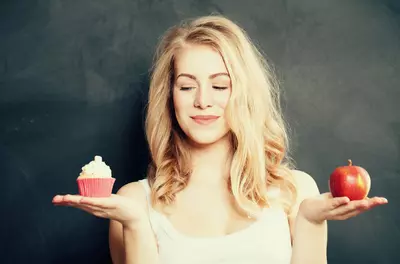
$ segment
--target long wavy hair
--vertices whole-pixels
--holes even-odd
[[[172,91],[174,76],[174,61],[177,53],[186,45],[207,45],[215,49],[221,54],[231,78],[232,88],[231,96],[225,111],[226,118],[231,133],[233,152],[228,186],[242,212],[250,216],[256,216],[261,208],[269,207],[274,202],[278,202],[288,215],[296,199],[297,191],[291,171],[293,163],[289,156],[288,132],[281,112],[278,84],[271,68],[262,54],[252,42],[244,30],[231,20],[219,15],[211,15],[185,21],[169,29],[161,39],[155,54],[151,77],[145,125],[147,139],[151,155],[147,178],[150,185],[153,206],[159,203],[166,205],[173,203],[176,194],[185,188],[191,175],[190,152],[175,117],[172,100]],[[274,198],[267,194],[270,186],[279,187],[281,195]]]

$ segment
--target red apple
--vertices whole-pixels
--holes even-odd
[[[370,190],[371,184],[370,176],[366,170],[360,166],[356,166],[352,165],[352,161],[348,159],[348,165],[346,166],[337,167],[330,176],[329,185],[330,191],[333,197],[342,197],[347,196],[351,200],[361,200],[367,197]]]

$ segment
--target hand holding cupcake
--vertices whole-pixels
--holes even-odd
[[[80,209],[98,217],[114,220],[120,222],[123,226],[128,228],[135,227],[147,221],[146,207],[141,206],[135,199],[127,195],[131,189],[141,187],[134,183],[128,184],[119,190],[117,194],[112,194],[112,190],[115,180],[112,176],[110,167],[104,162],[100,156],[95,156],[94,160],[82,167],[82,171],[76,180],[78,185],[79,195],[72,195],[70,194],[54,196],[52,201],[54,205],[72,207]]]
[[[110,167],[103,161],[101,156],[95,156],[94,160],[82,167],[82,171],[77,179],[78,188],[81,196],[92,197],[107,197],[111,195],[113,186],[116,178],[112,178],[112,173]]]

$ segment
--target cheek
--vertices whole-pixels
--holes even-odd
[[[230,89],[229,91],[226,91],[220,92],[214,97],[215,103],[219,107],[223,109],[225,109],[228,104],[230,97],[231,93]]]
[[[191,104],[190,96],[187,96],[189,95],[178,91],[175,91],[173,94],[173,101],[175,112],[177,116],[178,117],[188,111],[189,108]]]

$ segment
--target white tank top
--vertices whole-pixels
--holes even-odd
[[[146,192],[147,201],[149,205],[149,214],[150,222],[156,237],[159,249],[159,264],[220,264],[224,263],[235,264],[289,264],[292,252],[290,232],[288,221],[286,214],[282,208],[266,208],[263,212],[261,217],[248,227],[228,235],[216,237],[194,237],[188,236],[176,230],[172,224],[166,216],[158,212],[151,207],[150,194],[150,188],[147,179],[139,180],[143,185]]]

